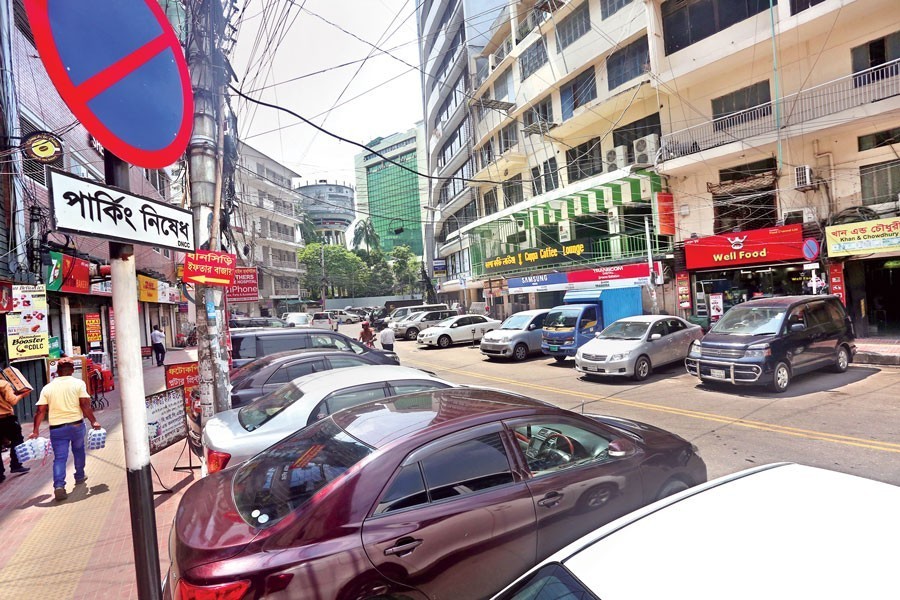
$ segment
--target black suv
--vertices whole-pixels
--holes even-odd
[[[322,329],[294,328],[278,329],[239,329],[231,331],[232,347],[232,364],[234,368],[240,367],[258,358],[285,351],[307,349],[335,349],[369,357],[375,364],[394,365],[399,364],[399,359],[395,353],[382,350],[369,348],[343,334]]]
[[[719,381],[733,384],[768,385],[776,392],[784,392],[795,375],[829,366],[836,372],[845,372],[856,351],[852,325],[839,299],[834,296],[788,296],[753,300],[734,306],[720,319],[702,339],[693,343],[685,360],[688,373],[706,381]]]

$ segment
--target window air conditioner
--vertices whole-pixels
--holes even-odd
[[[633,146],[636,164],[654,164],[659,146],[659,136],[656,134],[651,134],[633,141]]]
[[[814,176],[812,169],[809,165],[801,165],[794,168],[794,188],[802,191],[815,189],[818,186],[814,180]]]
[[[782,218],[784,225],[812,223],[817,221],[817,211],[815,207],[805,207],[800,209],[785,210],[782,214]]]
[[[627,146],[623,145],[618,146],[606,152],[606,172],[611,172],[626,167],[628,163],[628,159]]]

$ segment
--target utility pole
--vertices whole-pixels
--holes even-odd
[[[188,49],[188,61],[194,96],[194,116],[193,131],[188,150],[191,200],[197,246],[201,247],[206,242],[210,251],[219,249],[219,199],[221,195],[221,165],[223,114],[223,86],[222,65],[217,64],[218,51],[217,36],[222,18],[221,0],[188,1],[189,20],[193,28]],[[202,425],[217,412],[230,409],[227,356],[220,336],[219,314],[224,318],[221,288],[197,285],[195,289],[195,301],[197,309],[199,391]]]
[[[653,314],[659,314],[659,308],[655,280],[655,273],[652,249],[652,242],[650,232],[649,217],[645,215],[644,219],[647,254],[649,272],[648,287],[652,305],[652,310]]]
[[[323,312],[326,308],[325,305],[327,288],[325,272],[325,245],[322,241],[321,248],[320,260],[321,264],[321,287],[320,291],[322,308],[321,309]]]

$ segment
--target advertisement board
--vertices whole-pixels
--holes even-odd
[[[192,391],[196,388],[199,383],[199,371],[197,362],[182,362],[184,363],[169,364],[165,365],[165,384],[167,388],[184,387],[184,392],[186,397],[190,397]]]
[[[826,239],[828,251],[828,255],[832,257],[900,251],[900,216],[826,227]]]
[[[89,313],[84,315],[85,327],[85,333],[86,341],[90,347],[100,347],[102,340],[102,332],[101,317],[99,313]]]
[[[591,239],[586,238],[558,244],[550,244],[496,256],[490,258],[484,261],[484,271],[488,273],[495,272],[501,272],[523,267],[537,267],[558,264],[576,259],[588,257],[590,252]]]
[[[58,252],[49,251],[50,264],[46,271],[46,291],[87,294],[91,293],[90,272],[90,265],[89,261]]]
[[[139,274],[137,276],[139,301],[157,303],[159,300],[159,284],[158,280]]]
[[[803,259],[803,236],[801,223],[791,225],[689,239],[684,241],[686,264],[689,270],[716,268],[727,268],[735,266]]]
[[[185,400],[185,394],[183,386],[164,390],[145,397],[150,454],[154,454],[186,438],[187,434],[187,427],[184,410]]]
[[[234,274],[234,284],[226,289],[226,298],[228,303],[237,302],[259,302],[258,272],[256,267],[236,267]]]
[[[828,284],[830,293],[838,297],[846,307],[846,294],[844,278],[844,268],[843,263],[833,262],[828,266],[828,275],[829,279]]]
[[[218,286],[230,286],[234,284],[235,270],[237,259],[236,255],[223,252],[199,250],[195,253],[186,255],[181,278],[186,283],[195,283]]]
[[[674,200],[673,194],[664,192],[658,192],[655,194],[656,204],[656,210],[654,214],[656,221],[656,231],[657,235],[675,236],[676,232]]]
[[[683,271],[676,274],[675,280],[676,282],[676,290],[677,300],[679,308],[686,310],[690,310],[692,305],[690,289],[690,277],[688,273]]]
[[[7,314],[7,346],[9,359],[14,360],[26,358],[47,356],[49,352],[49,339],[46,290],[45,285],[12,285],[12,311]]]

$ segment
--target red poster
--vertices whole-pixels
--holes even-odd
[[[691,310],[691,301],[690,278],[689,273],[685,272],[680,272],[676,274],[676,294],[679,308],[687,310]]]
[[[784,226],[732,233],[685,240],[684,244],[687,268],[691,270],[710,268],[726,268],[734,266],[803,259],[803,243],[802,224]]]
[[[837,262],[830,264],[828,268],[829,272],[829,289],[830,293],[840,298],[841,302],[846,306],[846,299],[843,263]]]
[[[567,273],[567,281],[571,283],[601,281],[607,281],[627,279],[647,278],[649,275],[649,267],[647,262],[622,265],[600,266],[590,269],[575,271]],[[657,262],[655,266],[658,273],[662,272],[661,264]]]
[[[674,236],[676,232],[675,218],[674,199],[672,193],[656,192],[657,214],[658,225],[657,228],[657,235],[663,235]]]
[[[258,276],[256,267],[236,267],[234,274],[234,284],[227,288],[226,295],[227,302],[231,303],[238,302],[259,302],[259,297]]]
[[[237,259],[235,255],[221,252],[198,250],[195,254],[185,254],[182,279],[184,283],[195,283],[218,286],[230,286],[234,284],[235,274],[235,267]]]
[[[167,389],[175,387],[184,386],[185,396],[186,401],[191,398],[191,392],[199,383],[199,371],[197,362],[185,362],[165,366],[165,384]]]
[[[0,313],[12,312],[13,306],[12,283],[0,282]]]
[[[89,313],[84,315],[85,327],[85,337],[89,345],[93,346],[95,343],[98,344],[102,342],[102,332],[101,317],[99,313]]]

